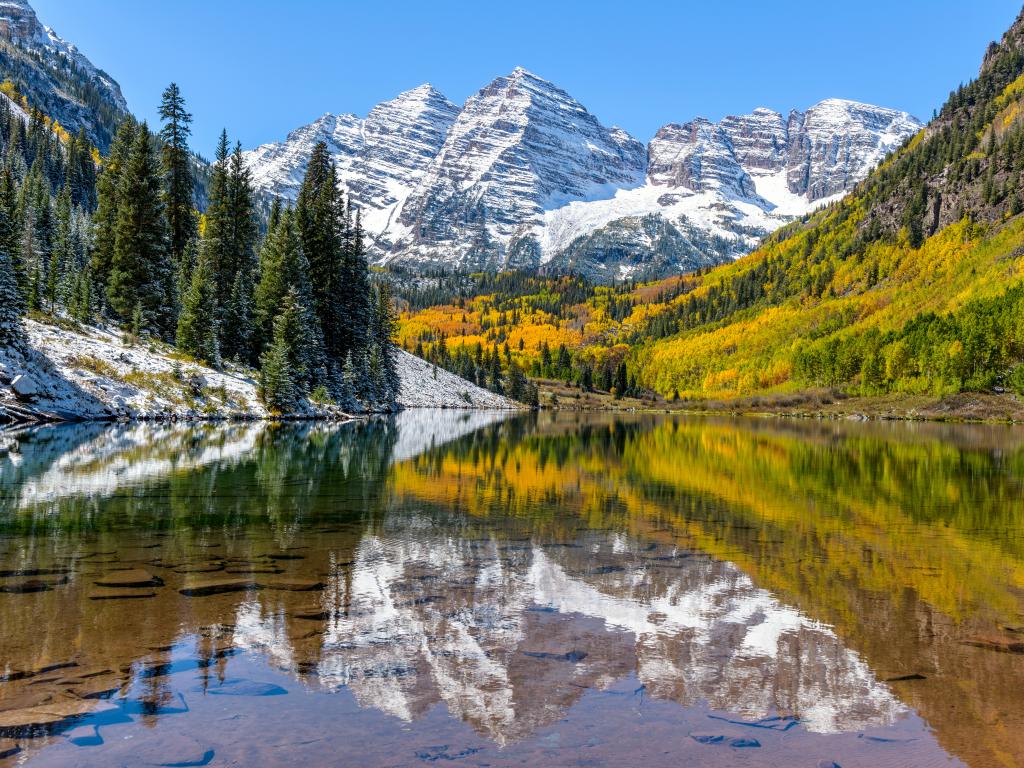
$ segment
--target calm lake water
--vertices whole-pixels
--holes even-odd
[[[1024,430],[996,427],[558,415],[419,412],[367,425],[64,426],[0,437],[0,766],[421,766],[973,766],[1024,766]]]

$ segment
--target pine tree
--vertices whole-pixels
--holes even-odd
[[[77,257],[75,222],[70,185],[65,183],[56,201],[56,237],[51,262],[52,268],[50,277],[53,287],[52,303],[59,299],[62,304],[67,304],[79,275],[81,266],[78,262]]]
[[[21,293],[17,283],[13,262],[10,252],[0,248],[0,346],[8,346],[17,344],[22,338],[20,319],[21,311],[23,306]]]
[[[22,303],[28,294],[28,276],[25,272],[20,257],[20,247],[17,193],[13,176],[9,164],[5,163],[0,180],[0,252],[6,253],[9,260],[11,269],[17,284]]]
[[[519,364],[513,363],[509,365],[508,378],[508,387],[507,391],[510,398],[521,403],[526,403],[530,400],[529,385],[529,381]]]
[[[243,161],[240,145],[229,156],[227,135],[225,131],[221,136],[209,187],[204,238],[213,257],[221,319],[221,346],[224,357],[255,364],[254,346],[246,340],[252,337],[252,328],[235,328],[230,321],[231,317],[251,316],[252,292],[257,266],[256,247],[259,235],[254,192],[250,174]]]
[[[345,344],[341,306],[345,289],[341,284],[342,244],[341,237],[342,201],[337,186],[337,174],[324,143],[320,141],[314,149],[296,206],[295,216],[302,247],[309,264],[309,278],[312,290],[313,308],[323,334],[328,365],[335,370],[353,348]]]
[[[356,211],[353,226],[348,230],[351,215],[346,215],[343,221],[345,226],[339,290],[340,296],[338,311],[340,326],[338,330],[339,351],[350,349],[357,353],[365,350],[370,342],[370,328],[373,321],[372,299],[367,261],[365,257],[360,213]]]
[[[141,332],[152,332],[164,338],[171,338],[175,322],[172,300],[174,281],[173,269],[167,246],[167,227],[162,196],[162,179],[151,136],[146,125],[141,124],[126,163],[120,174],[117,196],[119,201],[117,214],[115,246],[111,264],[107,295],[111,308],[123,320],[131,317],[136,306],[141,307]]]
[[[220,365],[220,358],[217,316],[217,290],[214,280],[214,272],[209,255],[201,252],[198,261],[193,270],[189,288],[182,298],[182,305],[177,324],[176,343],[180,350],[198,359],[216,367]]]
[[[91,267],[94,278],[98,283],[101,291],[105,297],[115,250],[119,204],[119,190],[122,171],[127,163],[130,152],[135,144],[139,126],[132,118],[128,118],[121,125],[111,146],[110,154],[96,183],[98,204],[93,218],[93,245],[91,261]]]
[[[223,333],[225,347],[231,351],[230,359],[245,364],[254,363],[258,358],[254,357],[254,348],[253,340],[254,332],[253,283],[252,274],[249,269],[243,269],[236,274],[232,287],[227,310],[223,315],[226,326]]]
[[[162,141],[161,162],[164,179],[163,191],[168,225],[169,248],[175,264],[179,269],[190,245],[197,235],[197,223],[194,208],[194,181],[188,144],[192,116],[185,108],[185,102],[176,83],[171,83],[163,93],[160,109],[160,115],[164,122],[160,135]]]
[[[221,307],[226,305],[233,276],[230,270],[230,258],[229,253],[231,236],[230,227],[228,176],[229,172],[229,147],[226,129],[220,136],[207,190],[208,203],[204,216],[203,247],[210,256],[218,289],[218,297]]]
[[[285,295],[290,287],[294,286],[295,276],[292,272],[292,267],[301,260],[303,265],[303,278],[308,270],[294,225],[291,210],[281,212],[280,205],[276,200],[271,217],[271,224],[265,237],[259,255],[259,277],[254,290],[254,308],[255,344],[259,352],[271,343],[273,332],[273,321],[279,312]]]
[[[373,287],[373,318],[370,330],[372,354],[371,371],[376,366],[379,383],[378,403],[387,407],[392,407],[400,392],[401,386],[397,363],[397,349],[395,343],[396,324],[390,284],[382,280]]]
[[[97,203],[97,184],[96,167],[92,153],[92,147],[82,126],[76,136],[69,142],[67,152],[67,168],[64,182],[69,186],[71,192],[73,205],[91,212],[95,210]]]
[[[33,215],[29,218],[32,222],[32,229],[28,235],[32,244],[29,252],[35,257],[29,266],[37,276],[36,291],[39,295],[39,305],[35,309],[43,308],[52,313],[55,309],[57,282],[57,266],[54,262],[56,233],[56,223],[51,197],[45,181],[41,179],[35,186],[32,205]],[[37,167],[37,173],[42,166],[41,162]]]
[[[296,327],[299,308],[288,300],[280,314],[275,318],[273,341],[261,359],[259,386],[259,395],[266,407],[273,412],[285,413],[294,408],[297,396],[291,361],[294,350],[292,344],[292,333]]]

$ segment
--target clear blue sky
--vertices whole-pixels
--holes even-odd
[[[153,122],[162,87],[178,81],[195,117],[193,147],[209,156],[222,126],[247,147],[276,139],[327,111],[365,114],[374,104],[428,81],[459,104],[495,77],[521,65],[566,89],[607,125],[618,124],[646,142],[662,124],[701,115],[714,119],[764,106],[783,111],[837,96],[905,109],[926,120],[956,84],[975,75],[987,42],[1000,36],[1021,9],[1021,0],[861,0],[839,3],[818,0],[762,1],[524,0],[461,2],[438,0],[31,0],[40,18],[118,80],[134,113]]]

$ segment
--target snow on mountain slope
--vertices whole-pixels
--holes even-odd
[[[545,211],[579,199],[599,199],[612,196],[616,190],[641,185],[645,167],[643,146],[619,129],[607,129],[581,105],[561,89],[519,67],[508,76],[498,78],[467,101],[441,149],[416,190],[402,206],[396,218],[405,231],[396,229],[391,251],[402,254],[402,261],[440,262],[473,268],[503,266],[517,239],[531,237]]]
[[[245,160],[253,175],[253,182],[259,189],[287,200],[293,200],[297,198],[314,147],[321,142],[325,143],[334,161],[342,171],[348,167],[363,145],[362,122],[357,116],[349,114],[335,115],[328,113],[313,122],[290,133],[284,142],[265,144],[245,153]]]
[[[107,147],[118,122],[128,113],[128,106],[116,81],[95,65],[71,43],[63,39],[52,29],[42,24],[30,4],[24,0],[0,0],[0,42],[7,53],[0,62],[0,78],[10,77],[28,99],[29,103],[73,131],[83,127],[94,142],[103,149]]]
[[[66,418],[91,419],[124,418],[264,418],[268,415],[257,395],[257,384],[253,371],[228,367],[221,372],[173,357],[173,349],[162,345],[126,343],[116,332],[91,327],[74,330],[27,320],[28,350],[0,347],[0,417],[6,405],[17,404],[11,382],[20,375],[28,375],[37,391],[28,405],[37,410]],[[490,393],[455,375],[439,369],[399,349],[398,368],[401,381],[400,406],[410,408],[517,409],[522,407],[506,398]],[[335,417],[340,412],[305,401],[297,411],[298,415]]]
[[[386,228],[393,207],[409,195],[427,166],[438,153],[459,109],[430,85],[422,85],[373,108],[365,119],[349,114],[339,115],[327,114],[310,124],[293,131],[284,142],[267,144],[245,153],[245,160],[259,189],[293,202],[298,196],[311,154],[317,143],[323,141],[337,166],[341,182],[361,208],[364,216],[364,225],[372,235]]]
[[[246,155],[259,187],[293,200],[315,142],[324,139],[338,164],[342,183],[362,207],[374,261],[459,270],[517,267],[580,272],[599,280],[661,276],[722,262],[751,251],[763,236],[785,223],[845,194],[891,151],[922,126],[908,113],[833,98],[787,116],[765,108],[714,123],[703,118],[663,126],[645,148],[622,129],[605,127],[565,91],[520,67],[474,94],[460,110],[430,86],[421,86],[375,108],[366,119],[328,116],[293,133],[284,143],[263,146]]]
[[[831,98],[803,112],[793,111],[785,121],[780,113],[762,108],[749,115],[727,117],[718,124],[702,119],[662,127],[650,143],[647,183],[643,188],[620,192],[613,200],[575,203],[545,213],[545,230],[541,242],[541,262],[554,272],[571,266],[595,279],[651,278],[693,269],[739,256],[755,248],[761,238],[785,223],[842,197],[890,152],[921,128],[921,124],[908,113]],[[647,250],[649,259],[636,259],[636,250],[643,252],[645,217],[655,217],[674,240],[692,240],[693,231],[701,230],[709,240],[703,247],[678,249],[674,255]],[[612,238],[619,242],[631,241],[622,233],[632,227],[636,248],[622,247],[595,253],[591,244]]]

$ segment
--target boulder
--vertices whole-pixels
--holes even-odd
[[[31,402],[37,398],[41,391],[38,382],[31,376],[27,374],[20,374],[13,379],[11,383],[11,388],[15,394],[18,400]]]

